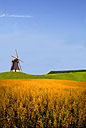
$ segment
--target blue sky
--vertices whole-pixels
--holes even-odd
[[[10,62],[12,59],[11,55],[15,55],[15,47],[18,51],[20,59],[24,60],[23,64],[21,63],[22,68],[23,72],[30,74],[44,74],[52,70],[61,70],[82,69],[86,69],[86,1],[84,0],[31,0],[0,0],[0,61],[1,59],[0,66],[0,72],[5,72],[10,70]]]

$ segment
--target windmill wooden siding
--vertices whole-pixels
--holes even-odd
[[[19,63],[18,59],[13,59],[15,60],[12,60],[11,72],[20,72],[20,69],[18,63],[19,65]]]

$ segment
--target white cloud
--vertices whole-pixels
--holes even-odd
[[[32,16],[26,15],[11,15],[3,13],[4,14],[0,14],[0,18],[6,17],[9,18],[32,18]]]
[[[5,17],[7,15],[5,14],[0,14],[0,17]]]

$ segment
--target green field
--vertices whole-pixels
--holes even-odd
[[[32,75],[20,72],[3,72],[5,73],[0,73],[0,79],[55,79],[64,80],[68,80],[79,81],[86,82],[86,72],[77,72],[63,73],[50,74],[40,75]]]

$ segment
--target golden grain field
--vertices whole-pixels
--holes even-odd
[[[34,79],[29,80],[25,79],[27,80],[0,80],[0,128],[85,128],[86,126],[86,82],[81,82],[62,80]]]

